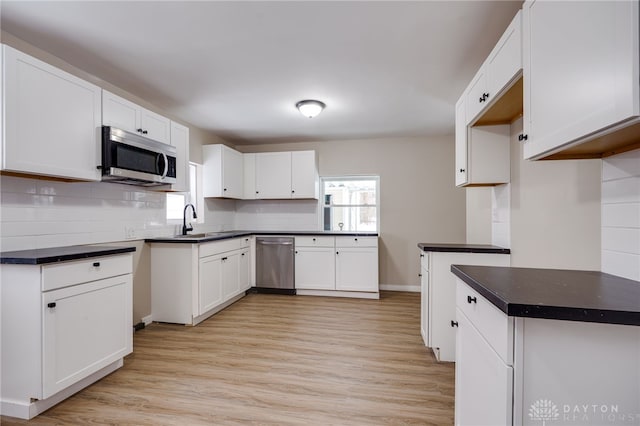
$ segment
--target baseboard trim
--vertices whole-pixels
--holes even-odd
[[[384,284],[380,284],[379,289],[385,291],[393,291],[412,292],[416,292],[420,293],[421,289],[420,285],[396,285]]]
[[[320,296],[339,297],[352,298],[375,299],[379,299],[379,292],[364,292],[346,291],[324,290],[316,290],[296,289],[297,295],[304,296]]]
[[[151,314],[141,318],[141,321],[147,326],[152,323],[153,319]]]

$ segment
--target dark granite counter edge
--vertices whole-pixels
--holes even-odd
[[[488,289],[468,275],[464,273],[464,272],[457,268],[457,265],[451,265],[450,269],[452,273],[462,280],[481,295],[488,300],[503,312],[508,315],[508,304],[504,300],[494,293],[488,290]]]
[[[510,254],[510,249],[506,248],[496,247],[466,247],[465,245],[455,246],[457,245],[452,245],[448,247],[441,246],[437,246],[421,243],[417,244],[420,249],[426,252],[444,252],[467,253],[476,253],[499,254]]]
[[[541,305],[519,304],[509,303],[496,294],[490,291],[480,283],[456,267],[456,265],[451,265],[451,272],[463,281],[507,315],[514,317],[523,317],[543,319],[601,323],[638,326],[640,323],[640,313],[634,312],[596,309]]]
[[[258,231],[236,232],[229,233],[229,235],[216,235],[208,237],[196,238],[186,238],[165,237],[149,238],[145,239],[145,242],[150,243],[165,243],[192,244],[203,243],[243,237],[244,236],[274,235],[295,236],[336,236],[359,237],[376,237],[380,235],[377,233],[346,233],[303,231],[293,232],[295,231]]]
[[[117,248],[111,247],[103,249],[92,247],[86,252],[70,253],[57,255],[53,254],[40,256],[22,257],[2,256],[0,259],[1,264],[39,265],[53,263],[97,257],[132,252],[136,251],[136,247],[119,247]],[[32,251],[30,250],[25,250],[25,252]],[[50,250],[55,250],[55,248],[51,248]]]

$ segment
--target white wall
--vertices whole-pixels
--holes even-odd
[[[606,158],[602,161],[602,271],[627,278],[640,281],[640,149]]]
[[[492,230],[491,226],[492,216],[492,204],[491,200],[492,192],[492,187],[467,187],[466,190],[466,243],[471,244],[492,244]]]

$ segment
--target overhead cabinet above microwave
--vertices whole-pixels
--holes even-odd
[[[2,99],[2,121],[4,128],[2,135],[1,168],[4,174],[11,173],[46,176],[65,179],[95,181],[100,180],[100,171],[96,168],[100,161],[100,134],[102,114],[101,105],[101,91],[99,87],[8,46],[2,45]]]

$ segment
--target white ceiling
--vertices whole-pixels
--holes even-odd
[[[212,1],[65,2],[1,1],[1,29],[57,56],[71,64],[117,86],[198,127],[213,132],[233,143],[246,143],[437,135],[453,133],[455,102],[519,8],[522,1],[462,1],[384,2],[292,1],[278,2]],[[326,110],[314,119],[305,118],[294,108],[297,101],[310,98],[326,102]]]

